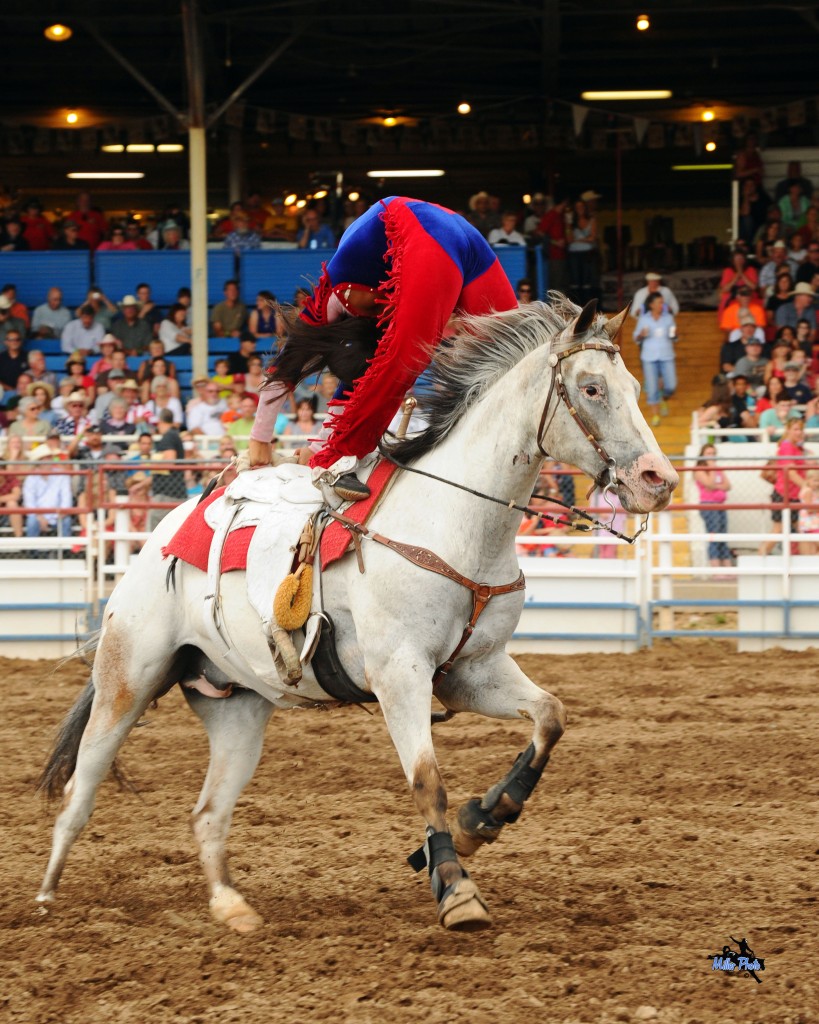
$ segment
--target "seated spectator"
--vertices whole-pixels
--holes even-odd
[[[18,300],[16,285],[13,283],[6,283],[0,289],[0,297],[4,296],[12,303],[9,312],[11,317],[20,320],[23,324],[26,332],[28,332],[30,327],[30,318],[27,306]]]
[[[745,347],[742,338],[742,330],[749,331],[748,327],[744,327],[741,331],[740,337],[734,341],[728,340],[721,346],[719,358],[719,365],[721,373],[726,374],[731,373],[735,370],[736,364],[745,354]],[[748,336],[754,336],[751,330]]]
[[[814,394],[810,401],[806,404],[805,413],[805,421],[806,429],[819,429],[819,378],[814,385]]]
[[[769,360],[762,355],[762,342],[756,337],[744,340],[745,352],[744,356],[738,360],[735,366],[734,373],[737,377],[742,376],[746,378],[750,386],[754,391],[764,385],[764,372]]]
[[[0,354],[0,390],[4,399],[8,392],[15,392],[20,375],[28,369],[28,361],[23,346],[23,332],[15,328],[10,328],[3,337],[4,350]]]
[[[223,241],[233,229],[234,220],[235,216],[244,213],[244,207],[242,201],[235,201],[230,204],[228,215],[220,219],[213,228],[211,235],[211,241]]]
[[[217,384],[206,380],[201,390],[201,396],[194,405],[190,402],[187,409],[187,426],[192,435],[222,436],[225,432],[225,426],[221,419],[222,415],[227,409],[227,402],[221,397],[219,388]]]
[[[788,420],[797,415],[793,409],[793,402],[785,396],[783,387],[783,394],[776,400],[774,405],[760,414],[758,425],[766,431],[767,440],[778,440],[783,436]]]
[[[108,231],[108,223],[106,217],[100,209],[93,205],[90,193],[84,191],[78,194],[76,208],[70,216],[70,221],[76,224],[78,229],[78,237],[86,242],[91,250],[95,250],[107,235]]]
[[[24,459],[23,443],[20,437],[7,436],[4,455],[5,463],[2,467],[6,472],[0,473],[0,522],[7,518],[13,536],[19,538],[23,536],[23,517],[21,513],[16,513],[11,510],[22,507],[22,489],[23,473],[14,471],[19,467],[11,465]]]
[[[491,196],[483,190],[471,196],[468,202],[469,211],[465,217],[486,239],[492,230],[500,227],[500,220],[497,214],[491,208]]]
[[[718,374],[712,380],[712,389],[711,394],[702,405],[697,413],[698,427],[708,427],[720,429],[725,429],[729,427],[731,422],[731,391],[723,374]]]
[[[161,342],[157,340],[151,343],[149,358],[140,365],[137,375],[137,380],[140,385],[141,400],[146,402],[151,392],[153,380],[159,377],[165,378],[169,380],[171,394],[175,397],[180,397],[180,391],[176,376],[176,368],[171,361],[166,358],[162,351]]]
[[[126,463],[136,463],[140,465],[143,470],[149,469],[153,453],[153,436],[148,432],[138,433],[135,439],[130,444],[122,461]]]
[[[532,282],[529,278],[522,278],[517,282],[516,289],[516,296],[519,305],[525,305],[533,302],[535,298],[534,294],[534,290]]]
[[[247,359],[248,367],[248,371],[245,375],[245,387],[247,391],[254,394],[258,394],[259,388],[265,379],[262,357],[257,354],[253,354]]]
[[[60,471],[59,464],[55,462],[54,449],[46,442],[31,451],[28,458],[38,466],[35,471],[25,474],[22,487],[22,507],[32,510],[25,515],[25,536],[31,538],[51,535],[70,536],[72,531],[72,516],[61,511],[37,511],[53,509],[66,510],[73,508],[73,499],[70,476]]]
[[[108,437],[114,435],[125,437],[133,437],[136,431],[134,423],[129,423],[127,418],[128,406],[124,399],[114,393],[106,410],[101,417],[101,429],[103,436]],[[121,445],[124,451],[126,445],[125,441]]]
[[[789,248],[787,254],[788,263],[791,270],[792,276],[796,277],[803,263],[807,260],[808,252],[804,244],[803,236],[801,232],[796,232],[791,237],[789,241]]]
[[[54,249],[60,251],[83,251],[87,252],[91,249],[89,243],[84,239],[80,237],[78,224],[73,220],[64,220],[62,227],[62,234],[56,237],[53,246]]]
[[[228,359],[228,372],[231,374],[239,374],[246,375],[248,368],[248,358],[256,353],[256,340],[254,336],[250,335],[243,335],[240,340],[239,351],[231,353]]]
[[[125,234],[126,242],[131,244],[134,249],[145,251],[152,251],[154,247],[144,236],[140,222],[130,217],[125,224]]]
[[[21,339],[25,338],[26,332],[26,326],[25,321],[18,317],[15,317],[12,312],[13,302],[7,295],[0,294],[0,340],[4,339],[8,333],[12,331],[19,334]]]
[[[204,400],[204,390],[209,382],[209,378],[205,376],[200,376],[193,379],[191,384],[193,395],[188,401],[185,408],[186,416],[186,421],[189,419],[190,411]]]
[[[27,387],[27,396],[33,397],[38,403],[40,407],[40,417],[45,420],[50,427],[53,425],[57,417],[52,410],[51,406],[56,390],[48,381],[40,380],[35,380]]]
[[[214,383],[220,387],[220,397],[227,400],[232,392],[233,375],[229,371],[229,362],[227,357],[220,357],[214,361],[214,373],[210,379]]]
[[[798,362],[790,360],[784,364],[784,393],[787,398],[798,405],[805,405],[813,397],[810,389],[806,383],[800,379],[803,368]]]
[[[174,424],[173,414],[170,409],[161,409],[156,427],[159,437],[154,446],[154,454],[159,460],[152,463],[155,467],[163,461],[179,461],[185,458],[184,446],[179,433]],[[178,503],[188,498],[183,471],[178,469],[163,470],[155,468],[153,474],[153,498],[159,502],[173,502]],[[169,508],[151,509],[149,516],[149,525],[152,531],[170,510]]]
[[[23,234],[23,226],[20,220],[16,217],[12,217],[3,222],[0,232],[0,252],[16,252],[29,251],[29,244],[26,240]]]
[[[99,352],[99,345],[106,332],[102,325],[95,321],[95,314],[92,305],[86,305],[81,308],[79,317],[69,322],[63,330],[61,336],[61,350],[67,354],[78,353],[82,355]]]
[[[121,303],[121,316],[112,323],[111,332],[120,342],[127,355],[141,355],[146,352],[153,338],[153,332],[149,323],[139,318],[140,304],[134,295],[125,295]]]
[[[790,161],[788,164],[785,178],[778,182],[775,188],[774,198],[778,201],[790,193],[790,189],[795,185],[799,187],[800,193],[809,199],[813,196],[813,186],[809,179],[805,178],[802,174],[801,161]]]
[[[164,377],[155,377],[151,383],[150,397],[144,403],[151,415],[152,420],[158,422],[160,413],[164,410],[169,410],[173,416],[172,422],[176,429],[181,428],[184,418],[181,402],[178,397],[171,395],[170,380]]]
[[[815,275],[819,274],[819,241],[811,240],[807,247],[807,258],[801,264],[798,269],[796,279],[797,283],[802,282],[811,285]]]
[[[38,199],[32,197],[25,205],[24,211],[21,215],[20,219],[23,226],[23,236],[28,243],[30,251],[44,251],[50,249],[54,243],[55,233],[52,223],[43,215],[42,206]]]
[[[547,196],[542,192],[537,192],[532,195],[530,204],[525,211],[522,227],[522,232],[527,239],[528,243],[534,246],[542,243],[544,236],[540,229],[540,225],[543,219],[549,211]]]
[[[771,258],[764,263],[759,272],[759,278],[758,282],[760,290],[763,296],[767,296],[771,294],[774,288],[777,276],[782,272],[791,270],[786,260],[788,252],[786,243],[779,238],[773,245],[771,251]]]
[[[53,287],[48,291],[45,303],[35,307],[31,323],[31,331],[34,336],[40,338],[53,338],[60,337],[63,330],[71,320],[71,314],[68,308],[63,305],[61,288]]]
[[[100,242],[97,248],[97,252],[110,251],[135,251],[138,247],[133,243],[126,239],[124,225],[118,224],[112,228],[110,239]]]
[[[105,334],[99,344],[100,357],[92,363],[89,372],[90,376],[97,382],[99,378],[100,374],[106,373],[113,369],[112,355],[119,347],[119,340],[111,334]]]
[[[804,508],[799,511],[798,522],[798,530],[800,535],[809,537],[811,541],[800,544],[800,554],[813,555],[819,553],[819,508]],[[805,473],[805,484],[800,492],[799,499],[803,505],[819,505],[819,468],[808,468]]]
[[[72,384],[73,390],[84,391],[89,398],[93,397],[96,385],[94,380],[88,372],[86,358],[79,353],[73,353],[66,361],[66,380]]]
[[[263,289],[256,295],[256,305],[249,315],[248,324],[248,331],[255,339],[274,339],[285,334],[284,325],[281,321],[276,299],[272,292]],[[236,372],[247,372],[245,366]]]
[[[816,339],[816,333],[819,322],[816,310],[813,304],[815,293],[809,284],[802,282],[796,284],[790,302],[780,305],[775,314],[774,320],[776,327],[789,326],[795,330],[799,319],[805,319],[811,324],[811,340]]]
[[[735,299],[731,300],[724,308],[719,318],[719,325],[721,329],[727,332],[741,326],[744,319],[748,316],[752,317],[757,326],[765,328],[767,319],[764,307],[752,291],[744,286],[737,290]]]
[[[20,436],[24,441],[25,449],[28,450],[45,440],[50,428],[48,421],[41,417],[42,406],[36,397],[27,397],[21,399],[17,407],[17,418],[8,428],[9,436]]]
[[[84,302],[83,306],[91,306],[94,311],[94,320],[102,326],[108,332],[114,320],[120,314],[117,308],[110,300],[97,286],[91,286]],[[77,309],[76,314],[79,318],[82,306]]]
[[[111,382],[114,377],[121,379],[131,375],[127,367],[127,358],[124,352],[121,348],[117,347],[110,354],[109,361],[111,365],[110,369],[99,372],[96,378],[96,383],[97,389],[106,388],[110,388],[113,386]]]
[[[308,207],[302,215],[302,227],[297,234],[297,243],[299,248],[319,249],[336,248],[335,236],[331,228],[322,222],[321,215],[317,207]]]
[[[182,232],[178,224],[174,222],[168,222],[161,231],[162,244],[161,249],[169,251],[187,251],[190,247],[189,241],[183,237]]]
[[[191,289],[185,286],[178,288],[176,299],[176,304],[181,305],[185,308],[187,315],[187,322],[190,323],[190,310],[192,299]]]
[[[738,340],[745,344],[752,338],[758,340],[762,347],[765,343],[765,332],[762,327],[757,326],[752,316],[747,314],[742,318],[741,326],[730,331],[727,340],[729,342],[734,342]]]
[[[784,435],[778,446],[777,453],[778,465],[776,482],[771,498],[771,504],[780,504],[786,500],[791,504],[798,503],[800,493],[805,484],[805,474],[804,423],[801,417],[793,417],[786,422]],[[783,509],[774,509],[771,514],[773,524],[771,533],[776,534],[782,533],[782,523]],[[796,509],[790,509],[790,522],[791,532],[796,533],[798,529],[798,513]],[[759,551],[760,555],[768,555],[776,544],[775,540],[762,542]]]
[[[747,255],[744,248],[736,247],[732,253],[729,266],[723,271],[719,285],[721,298],[718,308],[718,320],[722,327],[721,318],[723,313],[726,308],[736,297],[740,289],[747,289],[748,296],[757,299],[758,277],[756,269],[749,265]]]
[[[773,331],[775,327],[775,316],[778,309],[783,305],[791,301],[794,286],[792,277],[788,269],[783,269],[777,274],[774,286],[765,304],[766,316],[769,331]]]
[[[84,434],[92,424],[92,419],[87,413],[89,401],[84,391],[77,390],[70,393],[65,402],[65,414],[55,423],[55,428],[62,437],[73,437]]]
[[[282,432],[282,436],[289,437],[298,437],[304,439],[313,438],[319,429],[320,421],[316,418],[317,398],[315,394],[313,396],[299,398],[296,403],[296,417]]]
[[[243,326],[247,318],[247,310],[244,304],[239,300],[239,289],[237,280],[231,279],[225,282],[223,293],[224,297],[223,301],[214,306],[210,316],[211,330],[214,337],[239,337]]]
[[[757,405],[757,413],[760,418],[765,411],[775,408],[776,402],[784,397],[784,384],[782,379],[773,375],[765,386],[763,394],[758,398]],[[760,426],[764,425],[760,419]]]
[[[632,299],[630,315],[637,320],[647,309],[648,298],[659,292],[663,297],[664,303],[664,310],[675,317],[679,312],[679,303],[671,289],[662,284],[662,275],[652,271],[645,274],[646,285],[637,290]]]
[[[282,197],[276,196],[271,201],[271,209],[264,223],[262,230],[262,237],[266,240],[295,242],[298,225],[298,219],[286,209]],[[361,212],[365,212],[368,207],[365,201],[364,208]]]
[[[188,309],[180,303],[176,303],[169,308],[167,319],[162,320],[159,329],[159,340],[163,346],[164,352],[168,355],[187,355],[191,353],[192,334],[191,328],[187,326],[187,319]]]
[[[797,182],[793,182],[789,185],[788,192],[779,199],[778,204],[782,217],[783,228],[788,232],[796,231],[804,225],[806,218],[807,211],[810,205],[808,198],[802,194],[801,186]]]
[[[811,333],[810,324],[806,319],[801,319],[797,322],[793,349],[794,353],[802,352],[808,360],[812,358],[815,343],[811,339]]]
[[[151,287],[148,283],[142,282],[137,284],[135,291],[136,298],[138,303],[138,318],[149,323],[154,337],[158,337],[158,330],[163,318],[159,308],[153,301]]]
[[[773,376],[778,377],[784,384],[784,365],[789,361],[793,347],[786,337],[778,335],[773,344],[771,358],[765,369],[765,382],[768,383]]]
[[[526,246],[526,239],[517,229],[517,217],[514,211],[507,211],[502,214],[500,227],[490,230],[487,240],[490,246],[507,245]]]
[[[249,396],[242,399],[240,403],[240,417],[228,426],[227,432],[233,440],[238,452],[247,449],[256,413],[257,403],[255,399]]]
[[[100,424],[91,421],[82,433],[77,434],[72,437],[68,445],[67,452],[69,459],[76,459],[88,462],[98,461],[103,458],[103,447],[102,428]]]
[[[778,240],[783,242],[782,248],[786,248],[781,220],[781,214],[777,205],[768,208],[766,222],[758,229],[754,238],[754,251],[757,261],[760,266],[773,258],[773,247]]]
[[[746,376],[736,373],[729,375],[729,386],[731,393],[729,408],[729,426],[747,429],[755,428],[757,424],[756,409],[756,397],[749,389]],[[750,439],[746,434],[730,435],[731,442],[743,442]]]
[[[224,239],[223,247],[232,251],[236,254],[247,251],[259,249],[261,245],[261,237],[256,231],[251,229],[247,214],[243,211],[239,211],[233,216],[231,230]]]

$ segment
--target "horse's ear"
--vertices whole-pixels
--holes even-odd
[[[590,327],[597,313],[597,299],[593,298],[583,308],[575,323],[573,330],[573,337],[577,338],[585,334]]]
[[[604,330],[612,342],[615,341],[622,327],[630,306],[627,305],[620,313],[610,318],[604,326]]]

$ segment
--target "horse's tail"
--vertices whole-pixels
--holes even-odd
[[[90,678],[85,688],[63,721],[48,760],[37,783],[37,790],[43,792],[49,801],[60,795],[74,772],[81,739],[90,717],[95,690],[93,682]]]

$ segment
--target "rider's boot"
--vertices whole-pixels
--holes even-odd
[[[328,505],[336,509],[341,502],[362,500],[370,496],[370,490],[368,486],[360,481],[354,472],[359,461],[353,456],[344,456],[339,459],[329,468],[319,467],[313,467],[313,484],[320,489]]]

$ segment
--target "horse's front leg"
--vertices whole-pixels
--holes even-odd
[[[566,722],[565,708],[557,698],[536,686],[507,654],[501,653],[485,658],[458,661],[449,675],[439,686],[435,694],[450,711],[472,711],[490,718],[528,720],[534,723],[532,742],[518,758],[509,773],[480,798],[473,798],[460,807],[453,837],[456,850],[462,856],[469,856],[484,843],[494,843],[505,824],[516,822],[526,800],[534,790],[547,763],[552,749],[563,734]]]
[[[438,919],[443,926],[451,930],[472,931],[488,927],[492,923],[488,910],[475,884],[460,865],[447,823],[447,797],[432,743],[430,714],[432,665],[415,651],[405,651],[400,656],[396,653],[375,672],[368,666],[367,676],[380,704],[385,720],[419,811],[427,825],[427,837],[424,846],[408,860],[416,871],[428,867],[433,895],[438,903]]]

